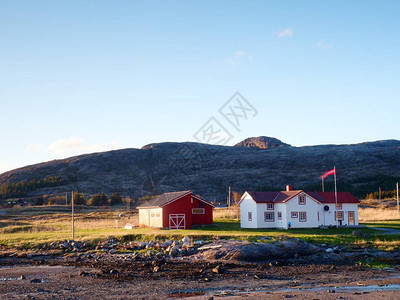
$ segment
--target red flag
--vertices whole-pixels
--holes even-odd
[[[328,171],[321,176],[321,179],[324,179],[329,176],[335,174],[335,168],[333,169],[329,171]]]

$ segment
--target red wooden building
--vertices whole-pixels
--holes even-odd
[[[190,229],[192,225],[201,224],[212,224],[213,220],[213,211],[214,205],[198,196],[193,195],[191,191],[183,191],[177,192],[165,193],[157,197],[138,206],[139,212],[139,225],[153,227],[173,229]]]

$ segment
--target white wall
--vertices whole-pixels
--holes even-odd
[[[240,216],[241,228],[258,228],[257,225],[257,215],[256,202],[246,193],[242,196],[245,198],[242,198],[240,205]],[[252,212],[252,221],[248,221],[248,212]]]
[[[142,208],[144,209],[139,209],[139,225],[142,225],[152,227],[162,227],[162,208],[156,208],[146,209]]]
[[[323,204],[304,193],[306,201],[305,205],[299,203],[299,194],[285,203],[274,203],[274,210],[267,210],[267,203],[257,203],[246,193],[245,193],[240,204],[240,218],[242,228],[288,228],[288,223],[291,222],[291,228],[316,228],[320,226],[339,225],[339,222],[335,218],[335,204]],[[343,204],[341,209],[344,213],[344,220],[342,221],[342,225],[348,225],[348,211],[354,211],[354,225],[358,225],[358,204]],[[265,222],[264,212],[274,212],[274,222]],[[306,212],[306,222],[300,222],[300,212]],[[248,212],[252,211],[252,221],[248,221]],[[297,212],[297,218],[291,218],[291,212]],[[282,219],[278,221],[278,212],[282,212]],[[326,205],[330,208],[328,211],[323,210]]]
[[[321,212],[323,208],[318,201],[315,200],[306,194],[302,193],[298,195],[286,202],[286,227],[288,224],[288,222],[291,222],[291,228],[310,228],[317,227],[323,224],[321,219],[322,215]],[[299,195],[303,194],[306,195],[305,199],[306,201],[304,205],[299,203]],[[300,212],[306,212],[306,222],[300,222]],[[297,212],[297,218],[292,218],[291,215],[292,212]],[[319,214],[319,221],[318,218],[318,212]]]

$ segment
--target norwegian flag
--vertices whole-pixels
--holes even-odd
[[[321,174],[321,179],[324,179],[329,176],[335,174],[335,168],[333,169],[328,171],[322,175]]]

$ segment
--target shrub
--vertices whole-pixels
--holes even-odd
[[[91,199],[90,199],[88,204],[92,206],[102,206],[107,205],[107,198],[105,194],[103,193],[98,193],[94,195],[93,195]]]
[[[74,193],[74,204],[77,205],[85,205],[87,201],[87,200],[84,194],[83,193],[75,192]]]
[[[112,205],[121,204],[122,202],[122,198],[119,194],[119,193],[116,192],[112,194],[110,198],[110,205]]]

